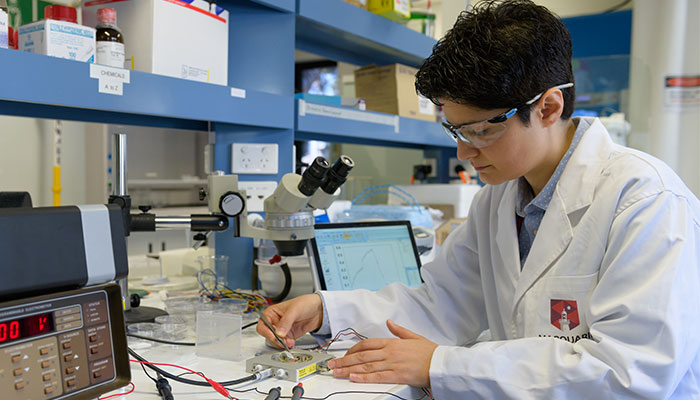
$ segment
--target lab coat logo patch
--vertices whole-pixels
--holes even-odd
[[[551,324],[563,332],[567,332],[576,328],[580,323],[577,307],[577,302],[573,300],[567,300],[551,299]]]

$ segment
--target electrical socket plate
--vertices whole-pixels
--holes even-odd
[[[245,174],[278,174],[278,144],[272,143],[261,144],[251,143],[234,143],[232,146],[232,173]]]
[[[437,177],[437,160],[434,158],[426,158],[422,161],[424,165],[430,165],[431,167],[431,172],[425,177],[429,178],[432,178]]]
[[[277,186],[277,183],[273,181],[238,181],[238,188],[245,191],[246,195],[246,209],[250,212],[264,212],[264,199],[273,194]]]
[[[448,176],[451,177],[459,178],[458,172],[455,172],[455,167],[458,165],[462,165],[465,169],[468,175],[475,176],[475,171],[468,161],[461,161],[457,158],[451,157],[448,162],[448,169],[449,173]]]

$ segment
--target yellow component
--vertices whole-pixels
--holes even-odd
[[[403,21],[409,19],[411,15],[410,10],[410,4],[409,0],[369,0],[368,5],[368,10],[373,13],[380,15],[388,19],[396,21]]]
[[[53,185],[52,189],[53,195],[53,206],[60,206],[61,200],[61,190],[62,192],[61,183],[61,176],[60,172],[61,166],[53,166]]]
[[[210,71],[208,68],[207,73],[207,78],[206,82],[209,83],[210,79]]]
[[[317,371],[317,364],[312,364],[298,371],[298,378],[296,379],[301,379],[306,376],[312,374]]]
[[[134,56],[131,56],[131,70],[135,70],[135,67]]]

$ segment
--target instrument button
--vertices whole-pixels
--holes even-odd
[[[41,366],[42,368],[46,368],[50,367],[51,363],[50,361],[46,360],[41,362]]]
[[[14,370],[13,373],[14,376],[21,376],[23,374],[24,370],[22,368],[18,368]]]
[[[74,359],[74,355],[73,354],[69,354],[64,356],[64,360],[67,362],[72,361]]]
[[[76,382],[76,380],[75,379],[71,379],[67,381],[66,382],[66,383],[68,387],[72,387],[75,386]]]
[[[43,355],[47,355],[49,352],[49,348],[47,347],[43,347],[45,348],[41,348],[39,353],[43,356]]]
[[[71,342],[64,342],[62,345],[63,349],[70,349],[71,347]]]
[[[52,377],[52,375],[47,373],[42,376],[43,381],[46,382],[46,381],[50,381]]]
[[[44,390],[45,394],[49,394],[53,392],[53,386],[49,386],[51,387],[45,387]]]
[[[22,359],[22,355],[13,355],[11,358],[11,359],[13,363],[17,363],[21,361]]]
[[[20,390],[24,388],[25,384],[25,382],[21,381],[16,383],[15,382],[15,386],[14,384],[16,390]]]
[[[65,371],[67,375],[68,374],[73,374],[75,371],[75,367],[67,367]]]

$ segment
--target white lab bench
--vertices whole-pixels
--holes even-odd
[[[216,381],[230,381],[250,375],[245,369],[245,360],[259,353],[276,351],[265,345],[265,339],[255,333],[255,328],[251,327],[243,331],[240,361],[229,361],[200,357],[195,354],[195,346],[175,346],[156,344],[149,349],[134,350],[150,362],[169,363],[180,365],[199,372]],[[360,400],[397,399],[417,400],[426,397],[421,389],[405,385],[383,384],[358,384],[345,379],[337,379],[330,375],[321,375],[317,373],[302,379],[305,398],[324,398],[333,392],[353,391],[353,393],[333,395],[328,399],[333,400],[356,399]],[[243,400],[263,400],[270,388],[282,387],[282,398],[291,396],[291,390],[296,383],[271,377],[265,380],[229,387],[243,392],[230,392],[233,397]],[[134,392],[126,396],[109,398],[117,400],[161,400],[153,383],[145,374],[140,364],[131,363],[131,380],[135,387]],[[225,398],[210,387],[186,385],[168,378],[175,399],[200,400],[214,400]],[[177,368],[160,367],[177,376],[185,371]],[[122,389],[105,394],[100,397],[127,392],[131,386],[127,386]],[[150,299],[144,299],[143,305],[155,306],[159,303]],[[192,374],[186,374],[185,378],[196,380],[202,379]],[[335,356],[341,356],[345,351],[333,352]],[[154,378],[155,372],[146,368]],[[364,394],[357,391],[374,392]],[[256,388],[264,394],[257,393]]]

